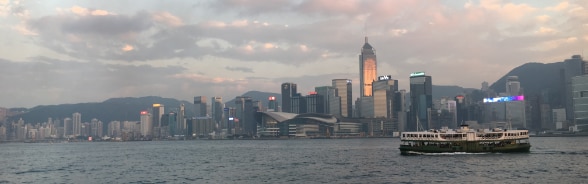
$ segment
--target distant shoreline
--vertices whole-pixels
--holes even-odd
[[[581,133],[577,134],[546,134],[534,135],[530,135],[530,137],[587,137],[588,135],[588,133]]]

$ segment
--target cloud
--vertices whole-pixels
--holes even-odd
[[[175,16],[168,12],[157,12],[152,14],[152,18],[157,22],[158,22],[171,26],[175,27],[184,25],[184,23],[179,17]]]
[[[566,10],[570,6],[569,2],[565,1],[563,2],[562,2],[555,6],[549,7],[544,8],[549,11],[562,11]]]
[[[246,73],[254,73],[252,68],[242,67],[232,67],[228,66],[224,68],[230,71],[238,71]]]
[[[110,15],[111,13],[105,10],[94,10],[85,8],[78,6],[74,6],[69,10],[73,13],[80,16],[86,16],[90,15],[95,16],[101,16]]]

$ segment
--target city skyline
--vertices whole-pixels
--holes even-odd
[[[204,96],[221,96],[230,99],[251,90],[280,93],[277,86],[285,82],[297,83],[299,93],[313,91],[314,87],[330,85],[331,79],[350,79],[354,86],[360,86],[357,62],[359,47],[367,35],[371,44],[378,49],[378,75],[391,75],[399,84],[399,89],[408,89],[410,72],[423,71],[435,78],[435,85],[457,85],[469,88],[479,88],[483,81],[494,82],[511,69],[527,62],[549,63],[562,61],[572,55],[582,54],[583,46],[588,43],[588,3],[584,1],[561,1],[545,2],[523,1],[418,1],[414,2],[396,1],[347,1],[335,3],[328,1],[203,1],[186,3],[180,2],[100,2],[92,1],[26,2],[0,0],[0,18],[5,24],[0,27],[0,33],[5,36],[0,43],[0,71],[3,75],[0,81],[9,86],[0,91],[0,107],[28,107],[68,103],[96,102],[115,97],[140,96],[165,96],[189,101],[196,94]],[[353,100],[360,96],[359,87],[353,87]]]

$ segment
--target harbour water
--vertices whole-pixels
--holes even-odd
[[[588,180],[588,137],[532,137],[531,142],[531,153],[505,154],[492,153],[486,154],[438,154],[411,156],[401,156],[398,150],[400,139],[303,139],[281,140],[224,140],[117,142],[55,143],[12,143],[0,144],[0,183],[433,183],[582,183]]]

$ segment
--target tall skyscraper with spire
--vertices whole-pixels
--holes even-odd
[[[377,67],[376,52],[374,48],[368,43],[368,36],[365,37],[365,42],[361,50],[361,54],[359,55],[360,77],[360,97],[367,97],[372,96],[372,81],[376,80],[377,74]]]

